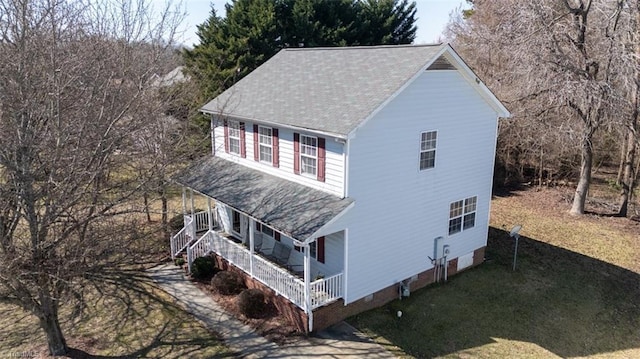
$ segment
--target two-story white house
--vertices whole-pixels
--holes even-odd
[[[210,199],[208,211],[197,213],[186,209],[185,228],[172,238],[172,255],[187,250],[190,263],[195,257],[214,252],[225,265],[246,275],[249,281],[270,290],[282,309],[288,302],[290,314],[309,331],[320,329],[356,313],[372,308],[483,261],[487,237],[498,118],[511,115],[448,44],[438,45],[285,49],[200,109],[211,116],[212,155],[194,164],[174,179],[193,196],[194,192]]]

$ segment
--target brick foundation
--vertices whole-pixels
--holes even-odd
[[[382,306],[400,297],[398,285],[394,284],[364,298],[360,299],[345,306],[342,299],[313,311],[313,317],[314,331],[322,330],[349,317],[368,310]],[[285,298],[275,293],[271,288],[252,278],[243,271],[227,262],[224,258],[215,255],[217,267],[224,270],[234,271],[242,275],[248,288],[257,288],[263,291],[268,299],[275,305],[278,310],[289,322],[293,326],[302,332],[308,332],[308,319],[304,311]],[[410,283],[410,290],[413,292],[434,283],[434,268],[418,274],[416,279]],[[473,265],[463,270],[465,270],[481,264],[484,260],[485,246],[474,251]],[[457,269],[458,259],[456,258],[448,262],[448,277],[458,273]]]

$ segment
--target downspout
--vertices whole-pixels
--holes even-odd
[[[310,257],[310,247],[308,243],[304,245],[304,278],[305,300],[305,312],[308,317],[308,328],[309,332],[313,332],[313,315],[311,303],[310,282],[310,264],[311,266]]]
[[[349,260],[348,252],[348,228],[344,228],[344,249],[343,282],[343,291],[342,296],[344,300],[344,304],[346,307],[348,303],[347,299],[348,267]],[[347,136],[346,142],[344,145],[343,155],[344,159],[344,177],[343,179],[344,197],[347,198],[349,194],[349,157],[351,137]]]
[[[343,289],[342,296],[344,300],[344,305],[347,306],[347,295],[346,297],[347,290],[347,286],[348,280],[347,282],[348,264],[348,228],[344,228],[344,250],[343,281],[342,286],[343,284]]]
[[[211,113],[210,127],[211,137],[212,155],[215,156],[215,122],[216,120],[214,115],[212,114]]]
[[[344,143],[343,150],[343,163],[344,167],[343,169],[344,173],[343,180],[343,193],[345,198],[349,196],[348,184],[349,178],[349,160],[350,144],[351,140],[348,136],[345,145]]]

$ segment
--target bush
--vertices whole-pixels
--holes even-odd
[[[175,261],[176,266],[182,267],[185,263],[185,262],[184,258],[180,257],[178,258],[176,258]]]
[[[196,279],[204,279],[214,274],[215,268],[215,263],[214,258],[209,256],[199,257],[194,260],[191,267],[191,276]]]
[[[264,315],[266,309],[265,296],[263,292],[257,289],[246,289],[239,294],[238,301],[238,305],[241,312],[246,316],[250,318],[258,318]]]
[[[235,272],[229,271],[224,271],[216,274],[211,280],[211,284],[216,291],[221,294],[226,295],[232,295],[240,293],[244,289],[246,288],[243,279],[241,275]]]

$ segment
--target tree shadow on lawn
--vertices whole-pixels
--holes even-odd
[[[136,269],[126,270],[106,270],[96,275],[92,280],[101,283],[94,287],[88,286],[82,298],[84,310],[79,314],[63,305],[61,315],[61,323],[70,351],[63,357],[74,358],[93,358],[91,359],[154,357],[172,358],[193,357],[214,357],[219,358],[236,357],[235,353],[223,346],[221,337],[216,333],[209,331],[182,308],[174,303],[170,296],[162,291],[144,272]],[[47,353],[44,337],[34,318],[28,318],[31,323],[9,332],[13,341],[12,346],[30,353]],[[18,316],[14,311],[10,316]]]
[[[348,320],[367,332],[380,335],[409,354],[418,357],[442,356],[463,350],[470,350],[471,355],[491,356],[491,352],[483,352],[481,346],[497,342],[494,338],[535,344],[561,357],[586,356],[636,348],[640,348],[640,308],[637,303],[640,296],[640,276],[636,273],[611,264],[529,238],[520,237],[516,272],[512,271],[514,242],[505,231],[490,227],[486,262],[478,267],[450,278],[449,282],[412,293],[410,298],[392,302],[384,307],[354,317]],[[519,348],[510,348],[508,352],[517,355]],[[400,319],[395,315],[401,309],[404,314]],[[519,355],[531,355],[526,350]],[[506,343],[512,347],[515,342]]]

